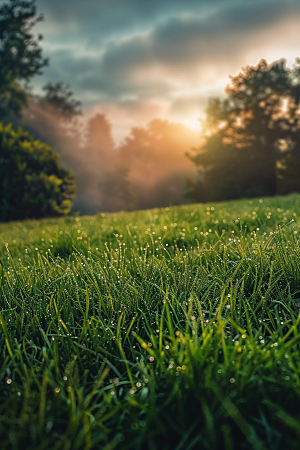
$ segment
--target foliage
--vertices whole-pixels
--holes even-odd
[[[294,167],[299,167],[299,144],[300,120],[299,109],[300,91],[299,62],[298,58],[292,70],[286,67],[286,63],[283,59],[270,64],[262,59],[256,67],[247,66],[236,76],[231,78],[231,82],[226,91],[228,98],[223,101],[212,99],[208,106],[206,120],[203,125],[206,137],[202,146],[190,157],[199,168],[203,176],[202,180],[195,183],[194,193],[190,185],[191,195],[197,197],[196,190],[202,193],[202,200],[220,200],[233,198],[272,195],[300,190],[299,178],[296,170],[289,170]]]
[[[31,32],[34,25],[38,22],[42,20],[42,16],[36,16],[36,8],[33,0],[10,0],[0,6],[0,120],[6,118],[11,112],[19,116],[23,107],[27,104],[27,94],[24,88],[24,83],[28,83],[34,75],[41,73],[41,69],[47,64],[47,60],[42,57],[42,52],[38,42],[43,38],[39,35],[37,40]]]
[[[261,450],[298,449],[300,436],[299,327],[299,216],[300,196],[293,196],[168,208],[160,210],[49,220],[18,222],[0,225],[1,290],[0,345],[2,357],[0,371],[0,449],[28,450],[32,448],[75,449],[179,449],[184,448]],[[285,224],[284,230],[277,227]]]
[[[35,138],[43,141],[50,145],[58,151],[61,157],[61,161],[64,166],[74,174],[78,189],[78,193],[74,203],[75,210],[79,210],[83,213],[97,212],[101,209],[103,197],[99,189],[99,184],[103,177],[103,173],[111,170],[113,163],[113,143],[111,135],[110,126],[104,115],[96,114],[88,121],[85,134],[77,115],[63,119],[59,110],[62,108],[69,108],[68,104],[59,106],[58,111],[53,104],[49,104],[45,96],[41,97],[30,97],[28,109],[22,118],[13,120],[14,126],[21,126],[35,136]],[[78,103],[76,99],[72,96],[70,99],[72,103]],[[59,104],[62,99],[60,96]]]
[[[63,85],[61,82],[55,83],[48,82],[43,88],[45,92],[45,96],[40,100],[44,100],[53,110],[55,114],[59,119],[64,121],[69,122],[77,116],[82,114],[80,107],[81,103],[73,98],[73,93],[70,89],[68,85]]]
[[[28,133],[19,128],[17,132],[12,129],[11,125],[4,126],[0,123],[0,220],[4,221],[28,218],[35,218],[64,215],[70,211],[71,201],[75,194],[75,184],[74,179],[69,172],[60,166],[58,154],[54,153],[51,147],[35,139]]]

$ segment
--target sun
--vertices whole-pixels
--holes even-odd
[[[184,123],[186,126],[194,131],[200,131],[201,129],[200,123],[199,119],[195,118],[193,119],[189,119],[184,121]]]

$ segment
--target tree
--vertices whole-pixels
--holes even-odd
[[[44,93],[41,95],[30,95],[28,98],[28,106],[21,118],[13,117],[11,121],[15,130],[20,126],[34,136],[34,138],[43,141],[52,147],[60,154],[61,160],[61,164],[75,175],[78,189],[76,198],[73,203],[75,209],[85,213],[96,212],[99,208],[92,211],[88,208],[90,199],[86,194],[86,185],[89,184],[90,176],[87,167],[89,164],[89,159],[83,147],[83,135],[84,137],[83,125],[78,119],[81,113],[80,103],[73,95],[69,86],[62,83],[48,83],[44,88]]]
[[[102,165],[106,166],[104,170],[110,169],[109,163],[112,158],[112,153],[114,149],[114,145],[111,133],[111,125],[104,115],[99,113],[97,113],[90,118],[87,124],[86,143],[87,155],[91,160],[93,165]],[[99,167],[96,169],[99,170]]]
[[[10,125],[5,126],[0,124],[0,221],[17,220],[28,218],[54,217],[67,214],[71,208],[71,200],[75,197],[76,188],[74,178],[69,172],[61,167],[59,163],[59,155],[48,145],[34,139],[31,135],[20,128],[15,132]]]
[[[204,195],[202,199],[226,199],[246,196],[275,195],[278,191],[278,182],[280,169],[282,180],[287,174],[283,175],[284,167],[283,160],[292,161],[297,159],[300,124],[299,117],[300,82],[298,60],[293,69],[286,68],[286,63],[284,59],[269,64],[262,59],[256,67],[247,66],[236,76],[231,78],[231,84],[225,89],[228,97],[225,101],[211,100],[208,107],[206,120],[204,124],[205,138],[203,143],[196,153],[189,155],[198,167],[202,175],[202,180],[195,183],[194,192],[199,191]],[[190,195],[193,195],[193,189],[190,184]],[[198,187],[202,184],[202,190]]]
[[[42,20],[42,15],[37,16],[34,0],[10,0],[0,7],[0,120],[6,118],[11,112],[20,117],[22,109],[27,103],[27,97],[26,86],[33,76],[40,74],[43,67],[48,64],[48,61],[42,57],[42,51],[39,45],[39,41],[43,38],[40,34],[36,39],[31,31],[35,24]]]
[[[76,117],[82,114],[80,108],[81,102],[73,98],[73,93],[70,89],[69,85],[65,85],[60,82],[54,83],[48,82],[43,88],[45,95],[43,99],[46,103],[53,111],[58,118],[67,123],[71,121]]]
[[[90,213],[94,213],[104,208],[107,203],[107,196],[106,189],[103,184],[107,180],[108,185],[112,185],[108,179],[108,173],[111,173],[113,167],[115,154],[114,149],[114,144],[111,132],[111,125],[104,114],[96,113],[88,120],[86,128],[84,149],[83,153],[84,157],[84,161],[83,165],[85,172],[85,176],[80,186],[81,190],[82,205],[84,202],[84,211]],[[115,185],[114,190],[117,189]]]
[[[43,88],[45,95],[29,95],[26,113],[21,117],[13,117],[11,120],[14,126],[21,126],[34,135],[38,139],[40,139],[57,148],[61,148],[61,143],[66,140],[66,134],[70,138],[75,135],[77,143],[80,139],[79,135],[81,131],[80,126],[77,122],[77,117],[82,114],[80,107],[81,103],[73,97],[73,93],[68,86],[61,83],[53,83],[49,82]]]

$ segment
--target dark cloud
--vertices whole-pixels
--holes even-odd
[[[151,30],[128,38],[124,38],[101,48],[98,52],[86,57],[75,48],[50,51],[52,77],[65,79],[71,76],[74,87],[87,97],[93,94],[112,99],[117,99],[121,96],[136,95],[140,98],[170,95],[176,85],[174,78],[178,77],[178,82],[185,82],[189,85],[212,77],[208,66],[218,66],[223,77],[235,61],[240,60],[243,53],[254,45],[263,45],[266,30],[276,28],[277,24],[285,22],[290,18],[300,14],[300,4],[293,2],[271,1],[261,2],[223,2],[214,12],[208,12],[204,9],[202,14],[195,15],[188,11],[155,24]],[[132,0],[126,3],[126,12],[134,12],[136,7],[135,17],[138,17],[148,9],[137,5],[150,3],[153,15],[159,11],[159,2],[139,2]],[[99,11],[103,9],[104,16],[113,16],[114,2],[116,7],[121,3],[115,0],[109,8],[105,1],[97,2],[89,1],[91,11]],[[59,17],[65,17],[64,11],[70,10],[70,19],[81,11],[83,2],[73,2],[73,7],[68,9],[66,1]],[[166,1],[161,9],[171,8],[172,2]],[[173,10],[180,6],[181,2],[174,2]],[[186,3],[191,7],[197,3],[191,1]],[[89,11],[84,14],[82,9],[83,18],[89,16]],[[56,1],[50,3],[53,9]],[[130,25],[127,31],[130,37]]]
[[[84,32],[90,43],[98,44],[112,37],[135,32],[143,30],[146,27],[152,27],[154,22],[161,20],[171,15],[175,15],[181,12],[190,11],[196,12],[210,9],[222,1],[220,0],[185,0],[185,2],[180,0],[92,0],[37,0],[38,9],[46,16],[48,22],[55,24],[56,29],[61,31],[64,35],[66,29],[73,30],[73,36],[78,32]]]
[[[154,25],[162,21],[185,13],[195,15],[200,14],[204,15],[222,9],[224,13],[224,19],[226,19],[226,10],[230,12],[231,18],[240,19],[239,15],[247,15],[249,21],[253,22],[268,19],[262,12],[263,6],[271,19],[277,10],[291,10],[297,6],[299,0],[246,0],[150,0],[58,0],[37,0],[37,5],[40,11],[45,14],[46,22],[44,28],[53,41],[59,42],[62,34],[67,39],[83,40],[90,46],[96,46],[103,45],[111,39],[115,40],[122,36],[152,29]],[[220,21],[214,25],[222,25]],[[53,35],[50,31],[56,30]]]
[[[235,75],[245,64],[256,64],[260,58],[266,58],[270,61],[283,57],[291,58],[299,55],[297,46],[300,40],[300,0],[294,0],[94,0],[37,0],[38,11],[44,13],[45,19],[36,29],[44,35],[44,55],[50,58],[50,65],[41,77],[36,79],[35,86],[39,87],[50,79],[69,83],[76,96],[82,101],[84,106],[99,104],[103,113],[107,107],[109,111],[118,111],[118,123],[121,128],[121,112],[132,114],[131,105],[148,105],[150,100],[162,105],[160,110],[177,117],[190,111],[204,110],[207,97],[222,94],[230,74]],[[144,112],[143,117],[149,116]]]

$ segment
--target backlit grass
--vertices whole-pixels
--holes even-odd
[[[298,449],[300,434],[300,360],[299,355],[300,323],[300,267],[298,233],[300,229],[300,195],[201,205],[193,205],[145,211],[4,224],[0,225],[1,290],[0,365],[0,449],[70,449],[161,449]]]

